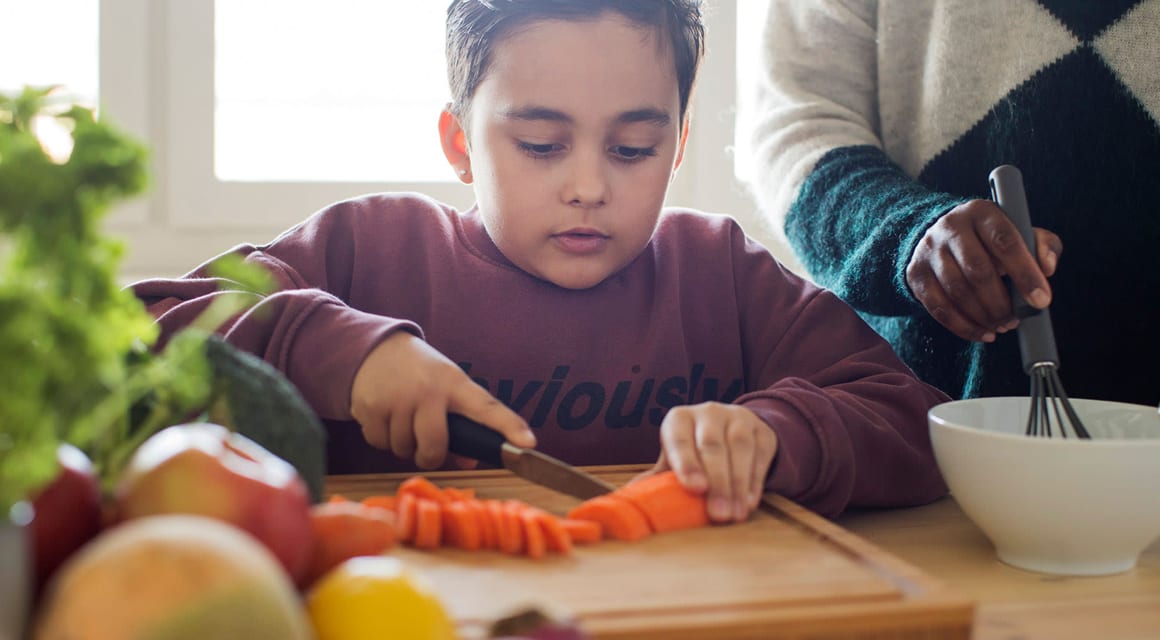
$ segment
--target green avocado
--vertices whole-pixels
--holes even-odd
[[[239,350],[215,334],[206,342],[206,351],[213,373],[216,401],[210,409],[210,419],[248,437],[294,466],[304,480],[315,503],[322,501],[325,470],[325,430],[318,418],[293,385],[276,369],[256,356]]]

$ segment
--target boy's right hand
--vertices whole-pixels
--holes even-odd
[[[418,467],[431,470],[441,466],[446,458],[448,446],[447,413],[457,413],[494,429],[515,445],[533,448],[537,442],[526,421],[477,384],[452,361],[421,339],[405,331],[398,331],[374,348],[355,374],[351,395],[351,413],[360,424],[365,439],[372,446],[390,451],[401,459],[413,458]]]

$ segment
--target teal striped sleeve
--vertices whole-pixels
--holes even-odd
[[[924,311],[908,289],[905,272],[910,257],[926,230],[943,214],[968,199],[926,189],[907,174],[874,145],[837,147],[823,155],[802,184],[797,197],[787,212],[785,227],[786,236],[804,266],[818,283],[832,290],[860,312],[884,316],[912,315]]]

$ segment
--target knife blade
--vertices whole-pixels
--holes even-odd
[[[608,493],[615,488],[610,484],[562,461],[532,449],[519,447],[510,443],[498,432],[458,414],[448,414],[449,451],[453,453],[509,470],[523,478],[556,491],[582,499],[587,499]]]

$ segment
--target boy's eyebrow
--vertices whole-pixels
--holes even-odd
[[[671,124],[672,119],[666,111],[652,108],[643,108],[629,111],[621,114],[616,118],[618,122],[627,124],[640,122],[653,124],[659,127],[666,127]]]
[[[529,121],[542,120],[556,122],[569,123],[573,122],[573,118],[566,113],[546,107],[535,106],[511,108],[500,113],[504,119]],[[649,123],[662,127],[666,127],[672,123],[672,117],[664,110],[652,108],[642,108],[623,112],[617,116],[616,121],[622,124],[641,123]]]

